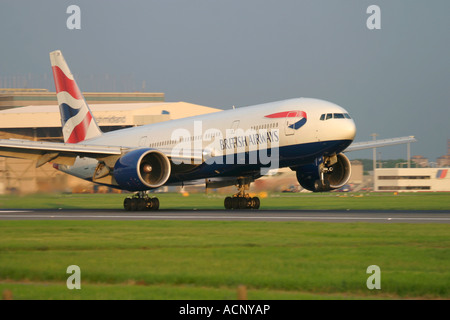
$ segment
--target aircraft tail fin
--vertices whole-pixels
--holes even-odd
[[[79,88],[60,50],[57,50],[50,53],[50,58],[61,118],[63,136],[66,143],[78,143],[88,139],[94,138],[103,134],[96,122],[94,117]]]

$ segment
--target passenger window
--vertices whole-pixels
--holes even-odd
[[[320,118],[320,120],[323,120],[321,121],[325,120],[325,114],[322,114]]]
[[[332,118],[332,114],[330,113],[326,115],[326,120],[327,120]]]

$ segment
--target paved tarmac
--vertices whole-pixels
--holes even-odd
[[[0,210],[0,220],[122,220],[126,221],[155,220],[179,220],[202,221],[288,221],[292,222],[297,221],[342,222],[398,223],[450,223],[450,211],[341,211],[323,210],[317,211],[295,210],[182,210],[163,210],[139,212],[140,211],[130,212],[122,210],[57,210],[37,209],[11,210]]]

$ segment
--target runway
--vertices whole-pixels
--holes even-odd
[[[0,220],[115,220],[132,221],[155,220],[222,221],[275,221],[298,222],[305,221],[350,223],[351,222],[386,223],[450,223],[450,211],[330,211],[274,210],[237,210],[233,211],[219,210],[164,210],[144,212],[128,212],[121,210],[61,210],[29,209],[19,210],[0,210]]]

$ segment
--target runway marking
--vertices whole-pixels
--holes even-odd
[[[359,216],[351,217],[321,216],[292,216],[288,217],[284,216],[235,216],[231,215],[227,216],[221,216],[185,215],[75,215],[51,215],[33,214],[26,215],[20,214],[18,215],[0,215],[0,218],[34,218],[43,219],[47,218],[58,219],[58,218],[65,219],[133,219],[154,220],[159,219],[163,220],[184,219],[190,220],[197,219],[201,220],[205,219],[220,220],[218,219],[233,220],[259,220],[263,219],[284,220],[337,220],[348,221],[352,220],[367,221],[371,220],[382,221],[450,221],[450,218],[430,217],[357,217]],[[29,212],[31,211],[7,211],[9,213],[20,213]],[[5,211],[0,211],[0,213],[5,212]]]

